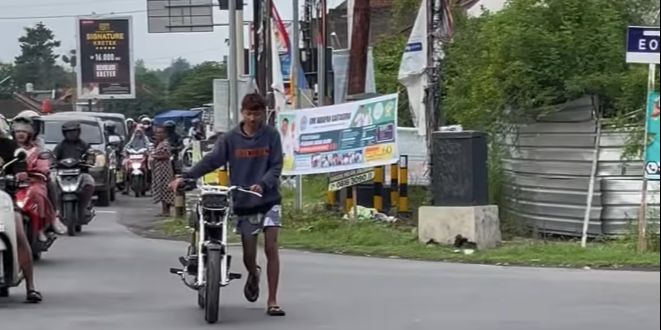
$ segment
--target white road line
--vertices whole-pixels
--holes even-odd
[[[100,214],[114,214],[118,213],[116,211],[100,210],[95,210],[95,213]]]

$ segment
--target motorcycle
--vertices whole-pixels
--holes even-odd
[[[0,297],[8,297],[10,288],[15,287],[20,285],[23,279],[23,275],[20,270],[17,248],[17,235],[15,218],[14,203],[11,195],[15,193],[16,188],[16,178],[12,175],[7,175],[6,171],[11,165],[15,166],[24,161],[28,154],[24,150],[20,149],[15,152],[15,159],[3,165],[0,171]],[[28,165],[24,165],[26,169]]]
[[[47,252],[57,238],[57,235],[51,230],[47,230],[46,235],[46,241],[39,241],[38,228],[34,228],[35,224],[40,224],[42,215],[36,202],[32,197],[32,192],[33,186],[40,183],[32,182],[29,177],[28,179],[17,182],[17,189],[15,193],[15,200],[25,224],[25,231],[27,238],[32,250],[32,255],[34,260],[40,260],[43,252]],[[38,172],[28,172],[28,176],[33,177],[47,183],[50,178],[42,173]],[[49,160],[51,157],[49,152],[43,152],[38,157],[42,160]]]
[[[138,150],[132,149],[127,149],[128,160],[126,164],[127,181],[128,185],[134,193],[136,197],[145,196],[147,190],[148,184],[147,176],[148,160],[147,156],[148,152],[148,148],[143,148]]]
[[[210,324],[218,322],[219,317],[220,288],[229,285],[230,281],[240,279],[242,274],[230,272],[231,258],[228,249],[228,225],[233,216],[233,197],[236,192],[247,193],[262,197],[260,194],[244,188],[235,186],[228,187],[215,185],[198,185],[197,181],[186,180],[180,189],[187,190],[199,189],[200,197],[189,217],[189,226],[192,230],[191,244],[187,247],[187,255],[178,258],[184,269],[171,268],[170,273],[180,276],[185,285],[198,293],[198,307],[205,309],[205,320]]]
[[[82,232],[82,226],[90,223],[94,217],[94,210],[87,211],[84,219],[79,219],[79,201],[80,199],[79,192],[82,182],[82,169],[92,167],[89,162],[72,158],[65,158],[56,163],[56,177],[58,187],[61,194],[61,217],[68,229],[67,234],[70,236],[75,236],[77,232]]]

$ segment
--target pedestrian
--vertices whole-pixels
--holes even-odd
[[[280,180],[283,163],[282,145],[278,131],[265,123],[266,113],[266,102],[258,93],[252,93],[245,96],[241,105],[241,112],[243,119],[237,127],[219,137],[216,141],[214,149],[180,178],[173,181],[170,186],[174,190],[181,186],[184,179],[197,179],[229,163],[231,185],[249,187],[253,191],[261,194],[262,198],[248,194],[236,194],[234,204],[234,212],[238,216],[237,227],[242,239],[243,251],[243,260],[248,273],[244,294],[248,301],[253,302],[258,300],[261,269],[257,264],[257,235],[263,231],[267,266],[268,287],[267,314],[273,316],[284,316],[286,312],[278,305],[277,296],[280,268],[278,245],[278,236],[281,225],[281,207]]]
[[[164,127],[158,126],[154,130],[155,147],[151,155],[152,190],[154,202],[161,203],[162,209],[160,216],[169,216],[170,212],[170,208],[174,203],[174,192],[168,188],[168,183],[174,179],[174,172],[171,160],[171,150],[169,145],[167,132]]]

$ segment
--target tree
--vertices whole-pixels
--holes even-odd
[[[175,87],[170,96],[169,104],[173,106],[188,108],[193,107],[200,106],[213,100],[213,79],[225,78],[227,76],[226,72],[226,68],[224,64],[217,62],[205,62],[196,66],[192,69],[181,79],[181,83]]]
[[[106,105],[107,111],[121,113],[129,117],[136,118],[143,114],[152,115],[166,107],[166,90],[165,85],[158,75],[158,71],[154,71],[147,68],[143,60],[137,60],[135,65],[136,95],[136,99],[118,100],[112,100],[106,101]]]
[[[399,93],[398,122],[399,126],[412,126],[412,121],[408,106],[408,99],[405,88],[399,83],[398,78],[399,68],[404,50],[407,42],[407,37],[403,35],[396,35],[380,39],[374,46],[374,57],[375,73],[377,92],[382,94]]]
[[[486,13],[476,18],[458,20],[454,42],[446,46],[446,59],[444,65],[444,84],[446,96],[443,103],[449,119],[477,129],[496,129],[498,124],[505,120],[511,122],[536,116],[532,109],[540,109],[588,94],[599,96],[605,114],[611,116],[623,111],[629,111],[642,107],[646,79],[643,71],[625,64],[625,32],[628,25],[643,24],[650,13],[658,13],[659,3],[655,0],[511,0],[501,12]]]
[[[25,28],[25,35],[19,38],[21,54],[15,58],[15,70],[14,77],[18,86],[23,86],[27,83],[33,83],[36,89],[50,89],[60,82],[60,78],[56,74],[56,61],[59,56],[55,54],[54,49],[60,46],[60,41],[56,41],[53,32],[42,23],[38,23],[33,27],[29,27]]]
[[[14,89],[14,82],[12,77],[14,69],[12,64],[8,63],[0,63],[0,99],[10,98]]]

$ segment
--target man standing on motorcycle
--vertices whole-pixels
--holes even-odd
[[[54,150],[54,154],[55,158],[58,162],[64,159],[72,158],[78,160],[83,160],[87,154],[90,148],[87,143],[80,139],[81,131],[80,123],[73,121],[62,124],[62,132],[64,136],[64,140],[57,145]],[[95,182],[93,178],[90,174],[85,172],[85,169],[81,169],[81,187],[79,192],[80,196],[80,204],[79,215],[80,219],[84,219],[91,208],[91,203],[95,187]]]
[[[281,225],[281,197],[279,189],[283,160],[282,147],[278,130],[265,124],[266,112],[266,102],[259,94],[253,93],[245,96],[241,103],[243,120],[236,128],[218,138],[213,151],[208,154],[182,177],[176,179],[170,184],[171,190],[180,187],[184,179],[196,179],[229,163],[231,185],[250,187],[252,191],[262,194],[262,198],[246,194],[236,196],[234,204],[234,211],[238,216],[237,228],[242,238],[244,263],[249,273],[244,291],[247,300],[254,303],[259,297],[259,281],[261,270],[257,263],[257,236],[260,231],[264,231],[269,293],[267,304],[267,314],[273,316],[285,316],[285,311],[279,307],[277,300],[280,268],[278,245],[278,236]]]
[[[55,209],[48,196],[47,188],[47,184],[50,178],[50,163],[48,159],[41,159],[40,154],[43,150],[38,147],[34,141],[34,124],[30,118],[20,117],[14,119],[12,125],[12,129],[16,143],[27,152],[26,162],[28,167],[26,173],[19,173],[20,180],[30,180],[29,196],[31,200],[35,201],[41,218],[37,223],[33,223],[34,229],[38,231],[40,241],[45,242],[47,238],[45,233],[46,229],[52,225],[54,231],[61,235],[66,233],[67,227],[59,221],[55,214]]]
[[[26,289],[26,302],[33,303],[37,303],[41,302],[43,298],[40,292],[35,290],[34,271],[32,255],[32,251],[24,230],[22,215],[17,211],[15,214],[15,224],[17,239],[17,250],[20,267],[25,279]],[[17,145],[14,141],[0,133],[0,166],[13,160]],[[8,174],[18,174],[13,172],[13,165],[5,171]]]

